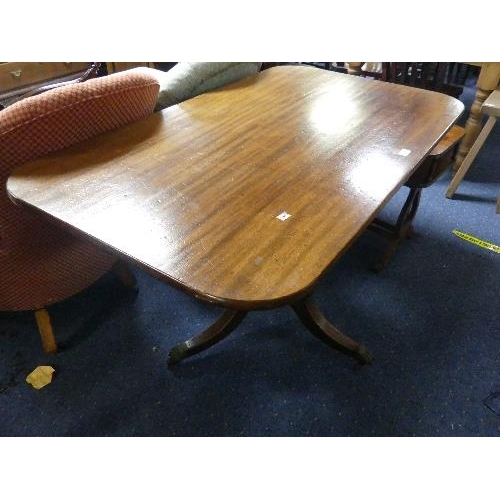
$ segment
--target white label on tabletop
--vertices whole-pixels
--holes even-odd
[[[405,149],[404,148],[400,150],[397,154],[403,156],[408,156],[411,152],[411,150]]]
[[[285,211],[281,213],[276,217],[276,218],[282,221],[284,221],[290,217],[291,217],[291,214],[289,214]]]

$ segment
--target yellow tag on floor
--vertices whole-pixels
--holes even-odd
[[[35,370],[30,373],[26,378],[26,382],[30,384],[36,389],[40,389],[45,386],[52,382],[53,374],[55,372],[54,368],[50,366],[38,366]]]
[[[500,253],[500,246],[477,238],[466,233],[456,230],[451,231],[457,236],[476,245],[494,252]]]

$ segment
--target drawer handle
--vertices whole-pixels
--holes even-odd
[[[22,70],[21,69],[17,69],[19,70],[11,71],[10,74],[15,78],[19,78],[21,76],[22,72]]]

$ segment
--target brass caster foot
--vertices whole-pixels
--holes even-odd
[[[189,350],[185,343],[181,343],[171,349],[168,356],[167,364],[169,367],[177,364],[183,359],[187,356]]]
[[[362,345],[360,345],[356,353],[358,359],[361,364],[370,364],[373,362],[374,358],[372,354]]]

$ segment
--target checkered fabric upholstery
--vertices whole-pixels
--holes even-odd
[[[7,198],[6,181],[14,167],[53,151],[67,147],[91,137],[145,117],[153,112],[158,94],[159,86],[155,78],[140,68],[136,68],[104,77],[51,90],[45,93],[22,100],[0,112],[0,311],[36,310],[62,300],[86,288],[111,268],[117,258],[87,241],[49,222],[45,218],[26,209],[15,205]]]

